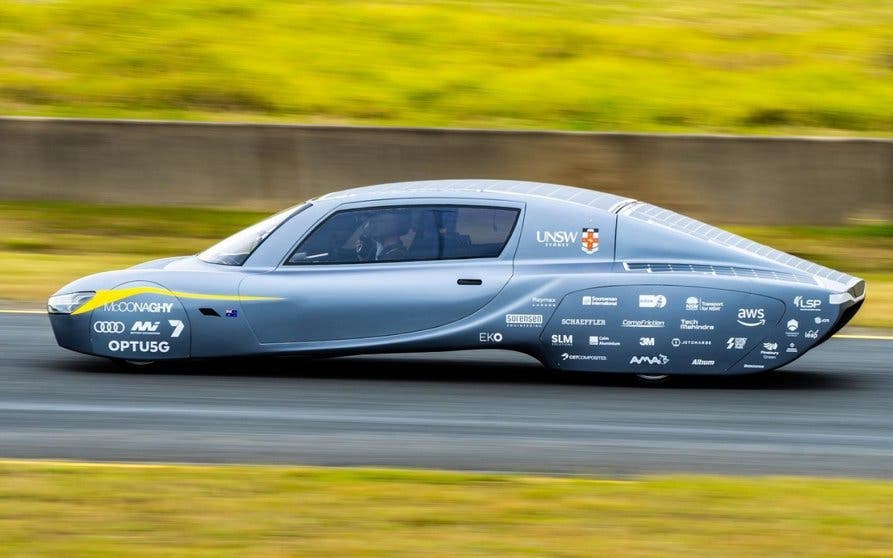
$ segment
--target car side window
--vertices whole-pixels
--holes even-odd
[[[446,205],[400,206],[337,211],[315,229],[297,248],[286,263],[292,265],[361,263],[482,258],[494,258],[500,255],[515,226],[520,210],[515,208]]]

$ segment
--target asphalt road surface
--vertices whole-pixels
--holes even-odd
[[[110,362],[57,348],[45,315],[0,315],[0,457],[89,460],[272,463],[366,466],[386,466],[588,474],[621,476],[649,472],[690,472],[893,477],[893,341],[834,339],[780,372],[755,377],[685,380],[652,387],[622,376],[555,375],[528,357],[499,351],[310,360],[283,359],[208,361],[174,366],[155,371],[122,371]]]

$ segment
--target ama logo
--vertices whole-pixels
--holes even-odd
[[[660,353],[659,355],[655,356],[632,356],[629,363],[637,365],[643,364],[654,365],[666,365],[669,361],[669,357]]]
[[[765,325],[766,321],[765,316],[765,312],[763,308],[739,308],[737,315],[737,322],[742,325],[748,327],[753,327]]]

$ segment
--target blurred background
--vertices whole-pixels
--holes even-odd
[[[343,556],[892,556],[893,486],[888,481],[692,476],[630,478],[646,471],[889,477],[892,453],[889,333],[893,320],[893,0],[500,0],[377,1],[343,0],[0,0],[0,315],[0,341],[0,457],[388,465],[571,473],[563,478],[457,472],[0,461],[0,555]],[[861,339],[837,339],[771,378],[694,382],[654,391],[622,379],[556,377],[532,361],[477,361],[478,354],[440,362],[421,359],[204,363],[148,373],[117,373],[109,362],[56,351],[42,312],[47,296],[75,277],[166,256],[194,253],[276,210],[329,191],[366,184],[429,178],[500,178],[554,182],[613,192],[659,204],[867,280],[867,301],[847,332],[866,327]]]
[[[453,1],[71,0],[6,0],[0,3],[0,116],[0,256],[2,297],[18,301],[40,301],[72,277],[153,257],[194,251],[276,209],[334,189],[379,182],[446,177],[507,178],[556,182],[610,191],[663,205],[869,280],[869,298],[855,325],[893,327],[893,140],[893,2],[872,0],[761,0],[718,2],[711,0],[578,2],[558,0]]]

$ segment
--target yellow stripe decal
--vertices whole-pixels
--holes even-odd
[[[242,301],[283,300],[278,297],[271,297],[194,293],[174,291],[156,287],[134,287],[130,288],[97,291],[95,297],[72,313],[72,315],[86,313],[102,306],[134,296],[146,294],[152,294],[182,298],[227,301]]]

